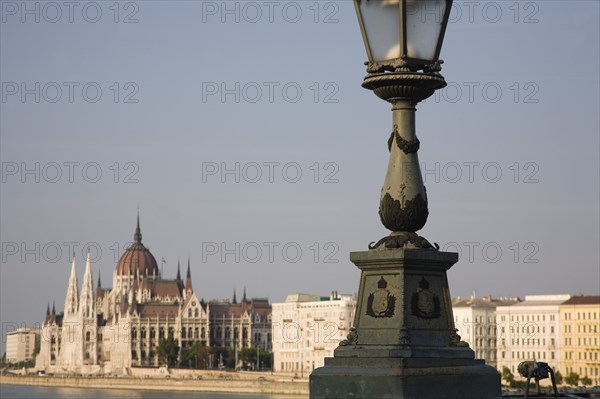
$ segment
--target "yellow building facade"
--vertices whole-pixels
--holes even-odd
[[[559,371],[565,376],[571,373],[577,373],[581,378],[586,377],[590,378],[593,385],[600,385],[600,296],[575,296],[559,306],[562,342],[561,349],[561,355],[562,363]]]

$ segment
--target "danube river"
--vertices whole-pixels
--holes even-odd
[[[2,384],[0,387],[0,398],[3,399],[164,399],[276,399],[303,399],[303,396],[291,396],[260,394],[232,394],[216,393],[194,392],[178,392],[156,391],[107,389],[47,387],[43,386],[33,386]]]

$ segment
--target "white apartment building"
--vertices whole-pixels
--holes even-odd
[[[345,339],[353,322],[356,303],[356,297],[352,295],[342,295],[335,292],[326,297],[304,294],[289,294],[284,303],[272,303],[273,371],[291,373],[300,378],[308,377],[311,371],[324,365],[324,358],[333,356],[333,352],[341,340]]]
[[[560,325],[559,306],[564,302],[570,299],[571,295],[528,295],[523,302],[507,306],[497,306],[496,311],[496,323],[498,327],[497,336],[497,367],[500,371],[504,367],[509,368],[512,373],[516,375],[518,363],[525,361],[539,361],[548,363],[555,370],[561,369]]]
[[[462,299],[459,297],[452,301],[452,305],[455,325],[462,340],[468,343],[470,347],[475,353],[476,358],[485,360],[487,364],[496,367],[497,357],[497,348],[496,307],[512,305],[518,302],[517,298],[507,298],[493,299],[490,295],[482,298],[476,298],[474,294],[471,298]]]
[[[7,333],[6,342],[6,361],[9,363],[16,363],[33,359],[39,342],[40,333],[38,329],[19,328],[19,329]]]

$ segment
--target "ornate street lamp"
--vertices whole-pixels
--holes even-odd
[[[460,337],[454,323],[447,272],[458,260],[458,254],[440,251],[416,233],[425,225],[428,215],[428,203],[417,154],[420,144],[415,131],[416,105],[447,84],[440,73],[442,63],[439,56],[453,0],[354,0],[368,56],[367,73],[362,85],[393,105],[393,130],[388,142],[390,158],[380,200],[379,217],[391,234],[370,245],[368,251],[352,252],[349,259],[361,270],[361,275],[354,324],[345,340],[341,341],[332,358],[326,358],[324,367],[314,370],[310,377],[310,399],[446,398],[461,399],[494,399],[500,396],[500,376],[494,368],[475,358],[474,353]]]
[[[392,104],[393,118],[393,130],[388,142],[390,157],[387,174],[381,194],[379,214],[383,225],[392,231],[391,235],[382,239],[371,248],[383,245],[388,248],[399,248],[408,245],[419,248],[432,248],[431,243],[414,233],[425,225],[428,215],[427,197],[421,174],[417,153],[420,143],[416,136],[415,127],[416,104],[432,95],[435,90],[447,86],[440,72],[442,63],[439,56],[453,0],[355,0],[355,5],[368,57],[367,68],[368,74],[365,78],[362,86],[374,91],[376,95]]]
[[[424,70],[439,71],[439,56],[453,0],[355,0],[355,5],[369,60],[368,65],[368,72],[373,73],[385,71],[406,72]]]

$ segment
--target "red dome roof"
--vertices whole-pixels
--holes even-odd
[[[116,273],[120,276],[135,276],[139,272],[139,276],[148,276],[159,275],[159,271],[156,260],[149,250],[141,242],[142,237],[139,222],[139,215],[138,217],[136,231],[134,235],[134,242],[129,246],[121,257],[116,267]]]

